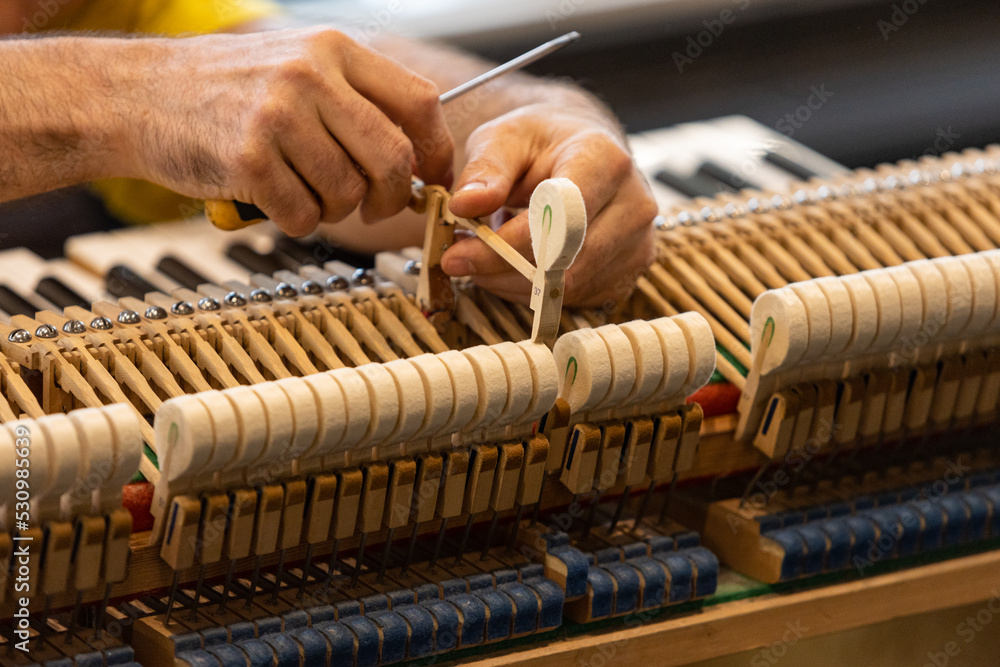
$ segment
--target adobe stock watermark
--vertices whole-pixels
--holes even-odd
[[[72,2],[72,0],[38,0],[36,4],[37,10],[31,14],[30,10],[24,12],[22,27],[22,32],[28,32],[44,30],[63,8]]]
[[[791,450],[786,453],[782,461],[783,465],[772,474],[769,479],[760,479],[756,481],[744,503],[740,507],[737,513],[730,513],[727,518],[727,522],[734,535],[748,522],[753,521],[759,512],[766,510],[769,499],[779,490],[791,484],[798,474],[832,439],[836,432],[843,428],[842,424],[823,420],[819,425],[815,436],[809,438],[801,448]]]
[[[744,152],[746,156],[734,172],[733,185],[742,188],[747,186],[764,162],[764,158],[768,153],[777,152],[781,149],[783,144],[776,139],[768,138],[763,140],[758,144],[747,148]]]
[[[561,0],[556,8],[546,10],[545,17],[551,29],[555,29],[557,24],[565,20],[575,13],[579,7],[585,4],[588,0]]]
[[[899,31],[908,21],[910,17],[917,13],[922,6],[928,2],[928,0],[904,0],[900,3],[894,3],[888,19],[883,18],[878,20],[876,24],[884,41],[888,41],[892,34]]]
[[[14,577],[14,591],[22,595],[16,599],[16,611],[14,612],[13,633],[19,641],[12,643],[16,649],[26,653],[31,635],[31,628],[29,607],[31,591],[31,549],[33,537],[16,534],[13,538],[15,546],[11,559],[9,576]],[[31,431],[26,425],[20,425],[15,428],[15,486],[14,525],[18,532],[27,531],[31,522],[30,511],[31,496],[30,465]]]
[[[731,0],[736,9],[726,8],[721,10],[715,18],[706,19],[701,22],[705,29],[687,37],[684,51],[674,51],[671,55],[679,73],[684,74],[684,68],[692,64],[699,58],[712,46],[725,30],[727,26],[733,24],[736,20],[739,12],[745,11],[750,5],[750,0]]]
[[[919,360],[921,351],[934,342],[936,337],[947,322],[949,310],[957,312],[969,305],[971,300],[971,292],[965,291],[952,294],[948,304],[938,303],[931,305],[938,310],[925,314],[925,321],[920,330],[912,335],[905,336],[898,341],[891,357],[889,368],[894,371],[903,366],[915,366]]]
[[[932,143],[928,146],[915,158],[924,157],[937,157],[954,148],[961,135],[953,130],[950,125],[945,128],[939,126],[935,132],[935,137]]]
[[[857,549],[853,558],[853,564],[859,575],[863,575],[867,569],[887,558],[892,558],[898,542],[904,535],[920,529],[920,516],[931,511],[934,501],[947,495],[951,486],[962,480],[972,468],[956,461],[948,461],[948,468],[941,478],[922,488],[917,497],[906,504],[915,511],[902,513],[896,533],[880,532],[878,538],[870,540],[864,555],[860,555]]]
[[[922,667],[946,667],[951,664],[972,664],[964,661],[952,663],[952,659],[956,658],[961,655],[963,645],[967,645],[974,641],[978,635],[990,627],[992,632],[996,633],[996,626],[991,625],[1000,613],[1000,589],[994,588],[990,591],[993,596],[974,615],[970,615],[955,626],[955,633],[961,641],[951,640],[946,642],[939,651],[932,651],[927,653],[927,660]]]
[[[227,18],[232,16],[243,7],[244,3],[243,0],[212,0],[212,8],[220,17]]]
[[[605,667],[620,662],[619,650],[628,643],[628,639],[622,638],[601,645],[595,648],[592,654],[588,657],[579,656],[576,663],[581,667]],[[626,629],[632,629],[644,626],[658,615],[659,609],[646,609],[624,616],[622,622]]]
[[[383,7],[371,10],[366,18],[354,25],[346,26],[341,29],[353,40],[365,45],[369,45],[391,25],[403,8],[402,0],[389,0]]]
[[[787,622],[781,639],[758,651],[750,660],[751,667],[767,667],[775,664],[788,653],[789,648],[796,644],[808,634],[809,628],[804,626],[800,620],[793,622]]]
[[[812,119],[815,112],[819,111],[834,94],[826,88],[825,84],[811,86],[810,93],[804,103],[782,117],[774,125],[775,129],[789,137],[791,137],[808,122]]]

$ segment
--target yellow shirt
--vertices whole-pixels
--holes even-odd
[[[63,11],[45,24],[45,30],[111,31],[179,36],[217,32],[277,14],[281,9],[271,0],[123,0],[87,0],[79,9]],[[129,223],[146,223],[187,217],[199,209],[201,203],[145,181],[118,178],[95,182],[91,185],[103,199],[110,213]]]

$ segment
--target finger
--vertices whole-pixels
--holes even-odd
[[[615,194],[623,179],[633,171],[631,158],[614,138],[600,131],[589,132],[576,139],[552,147],[546,152],[530,154],[539,137],[531,137],[529,123],[509,122],[481,127],[469,140],[470,161],[459,177],[458,190],[452,198],[450,208],[456,215],[470,217],[488,214],[504,203],[519,197],[526,201],[531,190],[545,177],[568,177],[580,188],[590,220],[599,214]],[[490,273],[500,270],[498,262],[480,247],[471,244],[451,254],[453,275],[469,275],[482,272]],[[511,229],[512,221],[500,227],[499,234],[511,233],[514,238],[512,245],[527,256],[530,240],[527,234],[527,222],[525,217],[520,228]]]
[[[321,118],[329,133],[334,136],[355,163],[361,166],[369,185],[361,204],[361,218],[370,222],[391,216],[403,209],[409,201],[414,153],[409,139],[392,121],[367,99],[353,90],[338,88],[318,101]]]
[[[657,210],[655,202],[638,179],[630,179],[615,198],[591,224],[584,247],[567,273],[566,302],[573,305],[608,305],[602,302],[610,295],[619,300],[628,298],[638,278],[653,261],[656,254],[652,223]]]
[[[509,200],[515,185],[522,177],[532,162],[531,148],[533,143],[526,128],[522,128],[522,123],[490,123],[479,128],[470,136],[466,146],[467,162],[456,182],[456,192],[451,198],[450,209],[454,214],[463,217],[479,217],[491,214]]]
[[[567,178],[577,185],[583,197],[589,221],[595,219],[612,200],[629,177],[634,175],[634,165],[631,157],[621,144],[614,138],[602,131],[591,131],[577,138],[565,146],[553,163],[550,178]]]
[[[471,279],[478,288],[488,291],[505,300],[518,303],[526,304],[530,303],[531,289],[531,283],[520,274],[512,270],[503,273],[486,276],[475,276]]]
[[[351,41],[348,50],[350,63],[345,72],[346,80],[355,90],[373,103],[410,139],[419,175],[427,182],[444,183],[449,177],[453,161],[454,143],[441,106],[437,87],[430,81],[405,68],[391,58]]]
[[[441,265],[446,274],[457,277],[464,276],[481,276],[506,272],[511,269],[511,265],[478,237],[464,239],[451,246],[442,256]],[[496,231],[497,235],[533,263],[533,258],[527,212],[523,212],[500,226]]]
[[[643,275],[655,258],[655,250],[651,241],[648,248],[634,252],[623,251],[611,258],[603,268],[592,270],[569,271],[566,275],[565,306],[599,307],[608,311],[616,309],[629,299],[634,290],[637,280]]]
[[[256,205],[284,232],[290,236],[303,236],[312,232],[316,227],[320,218],[320,206],[314,194],[298,174],[283,160],[276,160],[273,167],[262,173],[262,177],[255,180],[246,198],[238,194],[237,199]]]
[[[321,206],[320,220],[324,222],[338,222],[351,213],[363,199],[368,189],[368,182],[358,171],[353,160],[327,130],[317,117],[300,130],[282,133],[280,140],[281,148],[289,163],[318,198]]]
[[[586,238],[574,264],[575,270],[579,272],[593,267],[598,263],[605,263],[621,251],[636,252],[650,245],[652,222],[657,212],[657,207],[641,185],[629,180],[597,214],[592,216],[588,225]]]

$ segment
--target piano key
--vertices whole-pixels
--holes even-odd
[[[6,285],[0,284],[0,309],[9,315],[25,315],[33,318],[38,309],[33,303],[29,301],[23,296]]]
[[[21,286],[36,285],[46,278],[51,278],[60,282],[88,302],[105,298],[105,292],[102,281],[72,262],[64,259],[47,260],[24,248],[16,248],[0,252],[0,281]],[[34,304],[38,310],[48,309],[55,305],[60,306],[52,296],[56,291],[46,294],[36,288],[36,294],[24,293],[25,298]],[[46,283],[44,290],[52,290],[54,286]],[[68,300],[68,295],[58,297],[64,301]]]
[[[707,121],[704,125],[710,125],[714,130],[730,137],[730,145],[733,138],[737,138],[738,145],[743,146],[747,145],[756,146],[758,150],[762,147],[767,152],[778,154],[797,164],[803,170],[808,170],[822,178],[830,178],[848,172],[844,166],[772,129],[745,116],[733,115]],[[770,165],[762,165],[770,175],[774,173]],[[758,153],[755,157],[760,160],[763,156]]]
[[[282,253],[302,265],[315,265],[320,266],[330,261],[340,261],[361,268],[374,268],[374,256],[355,252],[321,238],[315,240],[305,239],[295,239],[281,235],[275,239],[275,250]]]
[[[199,285],[210,282],[209,279],[199,273],[177,258],[171,255],[165,255],[156,265],[156,269],[169,277],[185,288],[196,291]]]
[[[707,176],[720,182],[736,191],[748,188],[757,189],[761,187],[751,179],[735,172],[724,166],[710,160],[704,162],[698,167],[697,174]]]
[[[747,117],[729,116],[709,121],[683,124],[630,136],[629,140],[637,166],[647,177],[661,210],[670,209],[687,198],[701,196],[714,196],[720,192],[757,187],[783,192],[788,191],[791,183],[800,180],[808,174],[830,177],[847,172],[845,168]],[[773,161],[766,158],[769,154],[777,156]]]
[[[46,276],[40,280],[36,286],[35,291],[40,295],[60,308],[65,308],[71,306],[77,306],[85,308],[89,307],[90,302],[57,278],[50,276]]]
[[[764,159],[775,166],[787,172],[799,180],[806,181],[818,177],[817,173],[811,169],[775,151],[769,151],[764,154]]]
[[[114,296],[119,298],[127,296],[142,300],[147,293],[161,291],[158,287],[125,265],[117,265],[111,267],[107,272],[105,278],[108,292]]]
[[[690,198],[701,197],[713,197],[723,190],[733,190],[726,187],[719,182],[702,175],[685,176],[662,168],[655,173],[655,180]]]
[[[230,245],[225,252],[226,256],[253,273],[272,274],[284,269],[293,270],[297,269],[297,264],[290,261],[273,252],[261,253],[245,243],[240,242]]]
[[[312,244],[295,239],[282,235],[275,238],[274,248],[274,252],[283,254],[297,265],[310,264],[321,264],[315,256],[322,246],[319,244]]]

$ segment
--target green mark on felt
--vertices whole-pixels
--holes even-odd
[[[574,356],[570,356],[568,360],[566,370],[563,377],[568,377],[570,368],[571,365],[573,368],[573,377],[569,384],[574,384],[576,379],[578,370],[578,363]]]
[[[770,345],[773,339],[775,328],[775,323],[772,317],[768,317],[765,323],[763,330],[761,341],[764,342],[764,339],[767,338],[765,345],[768,346]]]
[[[542,222],[543,226],[546,225],[546,219],[547,221],[547,232],[551,232],[552,222],[553,213],[552,212],[551,206],[547,204],[543,210],[543,218]]]
[[[172,422],[169,428],[168,435],[168,446],[172,447],[175,446],[179,436],[179,430],[176,422]]]

